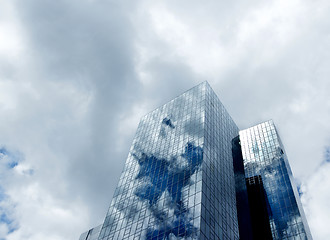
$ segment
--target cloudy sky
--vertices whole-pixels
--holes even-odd
[[[330,109],[330,2],[326,0],[214,1],[164,1],[60,0],[56,1],[46,0],[11,1],[1,0],[0,17],[0,239],[17,240],[55,240],[78,239],[81,232],[102,223],[140,118],[147,113],[188,89],[205,80],[209,82],[241,130],[269,119],[274,119],[286,149],[293,172],[300,187],[304,207],[314,239],[329,239],[330,233]]]

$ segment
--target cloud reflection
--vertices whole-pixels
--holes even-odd
[[[154,218],[156,219],[158,223],[155,228],[148,227],[146,239],[159,239],[168,238],[171,233],[178,237],[179,236],[190,236],[194,235],[197,229],[193,226],[188,217],[188,211],[182,200],[182,189],[191,182],[190,178],[198,169],[200,167],[203,160],[203,150],[200,146],[195,146],[194,143],[188,142],[185,147],[184,153],[179,156],[185,160],[187,164],[179,166],[177,157],[173,157],[170,161],[155,156],[142,153],[140,157],[134,155],[138,162],[140,169],[136,178],[146,182],[143,186],[136,188],[134,194],[142,200],[146,200]],[[172,221],[166,221],[166,209],[158,208],[157,203],[165,191],[168,195],[168,207],[175,211]]]

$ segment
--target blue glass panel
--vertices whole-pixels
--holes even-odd
[[[246,177],[250,178],[260,175],[266,192],[266,199],[268,203],[268,213],[273,239],[295,239],[300,237],[302,239],[312,239],[310,231],[303,211],[287,158],[282,144],[277,133],[274,125],[272,121],[268,121],[240,132],[240,137]]]

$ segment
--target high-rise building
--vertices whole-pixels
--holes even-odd
[[[243,157],[244,167],[250,206],[250,210],[253,232],[258,231],[253,227],[253,223],[259,221],[262,216],[269,220],[267,228],[271,231],[272,239],[312,239],[312,238],[300,200],[299,196],[283,145],[276,130],[274,123],[270,120],[239,132],[241,150]],[[261,213],[260,208],[253,210],[253,204],[257,202],[261,202],[265,209],[264,214]]]
[[[312,239],[300,203],[289,166],[273,124],[269,122],[263,123],[258,136],[255,131],[259,130],[259,125],[241,132],[207,82],[203,82],[143,117],[140,122],[121,176],[103,224],[82,234],[79,240],[132,239],[285,239]],[[261,135],[263,131],[270,131],[269,135]],[[258,232],[260,226],[264,227]]]

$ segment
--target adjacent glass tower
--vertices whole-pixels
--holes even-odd
[[[261,163],[270,161],[263,152],[253,152],[256,145],[265,148],[266,153],[272,149],[268,140],[252,137],[249,130],[240,131],[220,101],[207,82],[203,82],[143,117],[140,122],[121,176],[103,224],[82,234],[79,240],[132,239],[160,240],[164,239],[257,239],[254,228],[255,224],[251,201],[259,200],[259,192],[265,193],[261,199],[265,206],[262,214],[269,227],[268,235],[276,239],[282,239],[293,231],[299,233],[305,239],[310,236],[307,224],[302,214],[298,195],[292,189],[292,174],[288,172],[288,180],[282,178],[286,177],[284,168],[289,169],[284,153],[278,156],[286,163],[281,165]],[[272,186],[272,175],[278,177],[288,194],[291,205],[281,205],[282,188]],[[253,195],[251,189],[255,189],[246,179],[257,177],[259,182],[257,195]],[[254,163],[257,155],[251,155],[250,151],[259,155],[258,163]],[[255,139],[264,143],[257,143],[249,144]]]
[[[300,200],[290,167],[284,149],[274,124],[271,120],[239,132],[239,134],[244,164],[245,175],[248,191],[252,224],[252,229],[254,221],[259,221],[253,216],[257,213],[260,216],[269,219],[269,225],[272,237],[266,239],[312,239],[312,238]],[[257,201],[263,202],[267,211],[263,214],[257,211],[252,211],[251,204]],[[256,195],[256,189],[260,189],[264,194]]]

